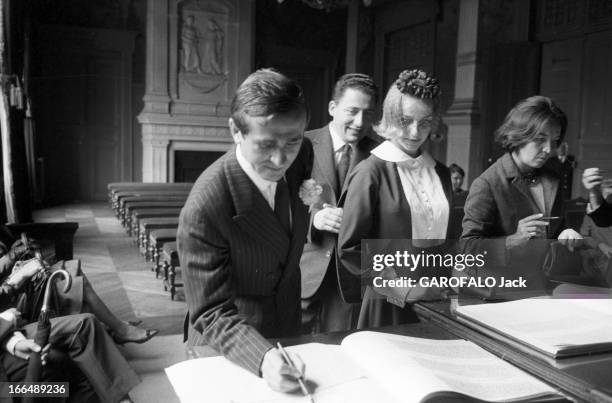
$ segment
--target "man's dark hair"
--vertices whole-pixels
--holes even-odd
[[[285,114],[297,112],[302,112],[308,120],[308,109],[301,88],[297,82],[287,77],[274,69],[267,68],[258,70],[248,76],[237,89],[231,104],[231,116],[236,126],[244,136],[249,133],[250,128],[246,117],[263,117],[275,114]]]
[[[355,89],[363,92],[371,96],[374,102],[377,102],[378,89],[372,78],[368,75],[357,73],[351,73],[343,75],[339,78],[334,87],[332,99],[336,102],[342,97],[347,88]]]
[[[465,171],[458,165],[454,163],[453,163],[449,165],[449,169],[451,173],[451,174],[456,172],[457,173],[458,173],[463,177],[465,178]]]

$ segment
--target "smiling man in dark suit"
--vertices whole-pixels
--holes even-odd
[[[266,338],[286,337],[298,335],[301,319],[299,261],[306,237],[308,211],[298,196],[299,185],[309,177],[312,161],[312,146],[304,137],[308,114],[302,91],[296,82],[273,70],[263,69],[250,75],[238,88],[232,102],[229,127],[236,146],[205,170],[195,183],[180,217],[177,239],[189,313],[189,345],[209,345],[231,360],[265,379],[274,390],[289,391],[298,388],[299,371],[285,364],[281,354]],[[302,366],[300,357],[294,357],[298,367]]]
[[[360,293],[358,279],[350,278],[350,274],[337,269],[335,248],[344,210],[336,206],[344,187],[344,180],[352,168],[362,160],[368,157],[370,152],[378,143],[369,136],[375,116],[377,89],[372,78],[363,74],[353,73],[342,76],[336,83],[328,109],[332,120],[327,126],[306,133],[306,137],[312,140],[315,157],[313,165],[312,177],[323,189],[320,202],[312,209],[308,241],[300,262],[302,273],[302,298],[307,312],[315,318],[314,330],[322,332],[348,330],[355,327],[359,308],[354,295]]]

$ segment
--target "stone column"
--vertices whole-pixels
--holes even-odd
[[[166,139],[157,139],[150,132],[148,133],[143,132],[143,143],[145,143],[149,146],[143,149],[143,161],[146,161],[149,165],[147,170],[149,175],[148,178],[150,182],[168,182],[168,169],[154,169],[154,167],[168,167],[168,149],[170,141]]]
[[[476,175],[482,171],[480,133],[480,116],[476,84],[478,69],[478,36],[479,14],[479,0],[463,0],[458,3],[460,7],[459,16],[454,101],[444,117],[445,122],[448,126],[448,138],[447,159],[448,163],[455,162],[466,170],[466,179],[469,184]]]
[[[168,113],[170,99],[168,91],[168,78],[167,80],[168,69],[168,0],[147,0],[147,27],[146,50],[146,92],[144,98],[145,105],[143,113]]]
[[[167,169],[159,167],[166,167],[168,141],[156,141],[153,135],[155,116],[168,114],[171,100],[168,91],[168,81],[166,77],[168,73],[168,0],[147,0],[147,26],[146,49],[146,90],[144,98],[144,108],[138,118],[142,126],[142,147],[143,157],[142,178],[143,182],[167,182]]]

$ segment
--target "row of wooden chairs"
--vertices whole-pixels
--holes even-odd
[[[153,263],[152,269],[155,273],[156,278],[162,277],[164,290],[169,292],[171,300],[175,298],[178,288],[182,287],[180,280],[180,267],[176,245],[176,236],[178,225],[178,217],[193,184],[189,183],[142,183],[122,182],[108,184],[109,196],[109,201],[115,214],[146,260]]]

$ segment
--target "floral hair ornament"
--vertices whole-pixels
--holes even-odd
[[[395,82],[395,85],[402,94],[411,95],[421,99],[432,99],[438,97],[441,93],[440,87],[437,79],[428,75],[425,71],[417,69],[405,70],[401,72]]]

